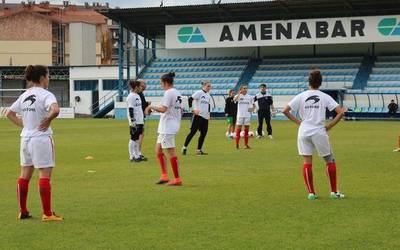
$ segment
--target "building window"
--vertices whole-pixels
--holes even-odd
[[[97,90],[98,86],[98,80],[78,80],[74,81],[74,90],[77,91],[93,91]]]
[[[103,90],[116,90],[118,89],[119,81],[117,79],[113,79],[111,80],[103,80]],[[126,90],[128,89],[127,85],[124,80],[123,89]]]

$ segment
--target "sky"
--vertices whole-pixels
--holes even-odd
[[[96,2],[103,3],[108,2],[113,7],[129,8],[138,7],[151,7],[160,6],[161,0],[107,0],[109,1],[103,0],[70,0],[70,3],[75,4],[82,4],[85,2],[91,2],[89,3]],[[181,5],[198,4],[208,4],[212,2],[212,0],[163,0],[165,6]],[[221,0],[222,3],[251,2],[258,2],[255,0]],[[50,0],[51,3],[58,4],[62,4],[63,0]],[[7,3],[18,3],[23,0],[6,0]],[[37,0],[34,2],[38,3],[43,0]],[[28,2],[28,0],[23,1]],[[214,0],[217,2],[219,0]]]

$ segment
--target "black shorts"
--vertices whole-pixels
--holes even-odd
[[[143,124],[138,124],[134,127],[130,127],[130,134],[131,140],[135,140],[134,141],[138,140],[141,134],[143,134],[144,128]]]
[[[198,130],[202,131],[204,130],[208,130],[208,126],[209,120],[202,117],[198,115],[194,115],[191,126],[191,130]]]

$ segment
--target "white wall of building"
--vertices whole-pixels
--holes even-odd
[[[100,66],[96,67],[70,67],[70,93],[71,107],[75,108],[75,114],[91,115],[90,107],[92,106],[92,91],[74,91],[74,80],[98,80],[99,100],[102,100],[103,97],[111,97],[118,92],[116,91],[103,90],[103,80],[113,80],[118,79],[118,66]],[[135,78],[135,68],[134,65],[131,69],[131,78]],[[78,102],[74,99],[77,95],[80,99],[80,102]],[[124,76],[126,76],[126,70],[124,70]]]

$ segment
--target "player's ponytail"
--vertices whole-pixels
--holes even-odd
[[[29,81],[36,83],[40,83],[40,80],[42,76],[45,77],[48,73],[48,68],[45,66],[41,65],[37,65],[33,66],[34,65],[28,65],[25,70],[25,78],[28,82]]]
[[[322,82],[322,76],[320,71],[318,70],[314,70],[310,72],[309,77],[309,84],[313,89],[317,89],[321,86]]]
[[[169,85],[173,85],[175,74],[174,72],[172,72],[162,75],[161,79],[164,83],[168,83]]]

